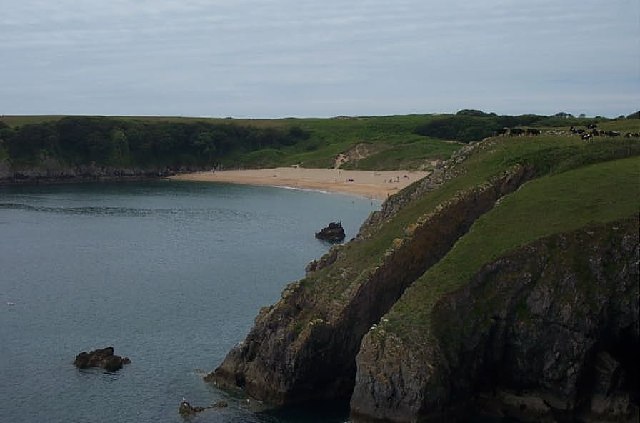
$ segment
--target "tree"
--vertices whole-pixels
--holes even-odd
[[[127,136],[125,132],[122,128],[115,128],[111,133],[111,143],[113,147],[112,154],[112,159],[114,163],[118,165],[122,165],[130,161],[130,152],[128,140]]]
[[[217,150],[216,143],[216,135],[220,136],[214,132],[207,131],[203,131],[198,133],[193,144],[199,152],[207,158],[207,163],[211,163],[214,157]]]

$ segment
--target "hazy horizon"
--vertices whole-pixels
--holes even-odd
[[[528,113],[551,115],[559,112],[614,117],[638,111],[640,100],[640,3],[636,0],[613,0],[605,4],[596,0],[537,1],[524,4],[510,0],[399,0],[391,4],[378,0],[317,2],[282,0],[276,4],[250,0],[226,1],[115,0],[111,2],[85,1],[4,0],[0,20],[0,77],[0,115],[54,115],[172,116],[258,118],[315,117],[452,113],[465,108],[512,115]]]

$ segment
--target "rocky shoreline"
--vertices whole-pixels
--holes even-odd
[[[201,169],[184,167],[176,169],[170,168],[115,167],[97,166],[93,164],[78,166],[64,166],[55,161],[45,161],[38,167],[12,167],[5,162],[0,162],[0,186],[33,185],[46,185],[76,183],[100,182],[146,181],[170,177],[178,174],[194,172]]]

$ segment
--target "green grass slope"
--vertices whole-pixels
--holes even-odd
[[[506,197],[493,209],[479,219],[443,260],[429,270],[409,288],[387,316],[388,320],[383,327],[387,330],[400,336],[408,342],[421,342],[429,332],[430,316],[434,305],[442,296],[459,288],[465,283],[484,265],[521,246],[543,237],[580,228],[592,223],[604,223],[635,215],[640,211],[640,159],[638,156],[583,166],[566,172],[550,174],[525,184],[520,190]]]
[[[397,214],[382,225],[363,229],[366,240],[342,246],[338,263],[312,276],[307,283],[321,295],[331,295],[338,297],[347,287],[342,281],[342,273],[345,268],[356,277],[369,269],[381,264],[386,251],[393,248],[395,242],[411,235],[406,231],[422,217],[430,213],[443,203],[460,194],[486,183],[509,168],[517,164],[532,167],[538,176],[561,174],[567,170],[579,168],[587,164],[640,155],[640,142],[633,140],[606,140],[587,144],[577,137],[558,136],[512,138],[499,137],[488,140],[478,147],[477,151],[454,170],[458,175],[437,190],[416,199],[403,206]],[[626,192],[630,194],[625,201],[631,201],[634,192],[638,192],[638,179],[634,188],[632,179],[627,179]],[[579,209],[582,195],[588,200],[589,194],[575,192],[568,199],[575,198],[575,207]],[[610,183],[609,188],[618,187],[618,181],[606,182],[612,179],[604,175],[602,183]],[[586,204],[583,213],[587,213],[590,206]],[[535,214],[529,214],[526,219],[532,220]],[[586,184],[578,184],[585,189],[590,189]],[[562,229],[562,223],[557,223],[558,229]],[[322,281],[322,284],[314,284],[315,280]],[[618,193],[618,188],[609,190]]]

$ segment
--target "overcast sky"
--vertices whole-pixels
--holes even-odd
[[[570,112],[613,117],[640,109],[640,0],[207,0],[0,0],[0,114],[57,114],[158,115],[258,117],[369,115],[454,112],[465,107],[506,114]]]

